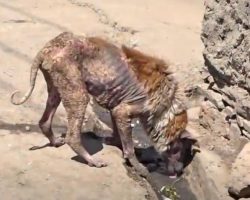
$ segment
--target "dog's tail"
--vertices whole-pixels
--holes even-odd
[[[27,101],[29,97],[30,97],[32,93],[34,88],[37,75],[39,69],[43,61],[42,54],[40,51],[36,56],[33,62],[31,67],[30,78],[30,87],[29,89],[23,97],[19,100],[15,100],[14,96],[15,97],[17,93],[20,93],[20,91],[16,91],[12,93],[11,98],[11,103],[15,105],[19,105],[22,104]]]

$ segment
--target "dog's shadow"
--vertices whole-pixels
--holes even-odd
[[[81,133],[81,141],[82,145],[90,155],[93,155],[97,153],[103,149],[103,145],[102,138],[99,137],[94,134],[94,133],[91,132]],[[86,162],[81,156],[77,155],[71,158],[71,159],[78,162],[86,164]]]
[[[150,146],[146,148],[135,148],[135,153],[138,160],[146,167],[147,167],[150,172],[157,171],[161,174],[161,170],[158,170],[161,162],[162,163],[163,162],[160,155],[158,153],[153,146]],[[93,155],[103,150],[103,143],[104,145],[102,138],[98,136],[91,132],[86,132],[81,134],[81,143],[89,154]],[[189,149],[186,153],[185,157],[184,166],[185,167],[189,165],[198,151]],[[77,155],[71,158],[71,159],[78,162],[86,164],[86,162],[81,156]],[[35,150],[40,149],[51,146],[48,142],[47,144],[40,146],[35,146],[30,148],[30,150]],[[62,137],[65,137],[65,134],[62,134]]]
[[[103,147],[102,138],[99,137],[94,134],[95,133],[89,132],[84,132],[86,133],[81,133],[81,144],[86,150],[90,155],[93,155],[97,153],[103,149]],[[32,151],[41,149],[49,147],[54,147],[49,144],[51,143],[46,143],[46,144],[39,146],[34,146],[28,149]],[[71,158],[72,160],[86,164],[86,162],[81,156],[77,155]],[[62,134],[61,137],[61,138],[65,138],[66,134]]]
[[[135,154],[138,160],[151,172],[152,172],[156,171],[160,173],[165,174],[165,172],[160,169],[159,170],[160,163],[164,163],[161,157],[158,152],[157,152],[153,146],[150,146],[146,148],[140,148],[136,147],[135,150]],[[97,136],[93,133],[91,132],[87,132],[89,133],[83,133],[82,136],[82,144],[89,153],[91,155],[93,155],[97,153],[103,149],[103,143],[104,145],[102,138]],[[199,152],[200,151],[196,149],[192,149],[191,146],[189,147],[185,153],[184,160],[183,165],[184,163],[184,168],[185,168],[191,163],[194,158],[195,154]],[[75,156],[71,158],[71,159],[78,162],[84,163],[86,164],[85,160],[81,157],[79,156]]]

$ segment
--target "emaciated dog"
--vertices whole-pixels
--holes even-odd
[[[139,118],[147,133],[154,143],[156,148],[168,164],[168,172],[173,175],[182,172],[183,168],[183,156],[187,145],[193,144],[196,140],[191,138],[185,130],[188,121],[186,109],[179,97],[178,86],[169,69],[169,65],[163,60],[144,54],[136,50],[123,46],[120,48],[98,37],[90,37],[78,36],[68,32],[64,32],[59,35],[50,41],[39,51],[34,60],[31,68],[30,85],[30,89],[22,99],[18,101],[14,100],[15,91],[11,98],[12,103],[18,105],[24,103],[30,96],[34,88],[38,69],[42,71],[47,84],[48,96],[46,107],[43,115],[39,123],[39,125],[43,133],[49,140],[51,145],[57,147],[62,145],[66,142],[76,153],[86,160],[89,166],[102,167],[107,165],[104,161],[95,159],[91,156],[81,144],[80,135],[81,127],[84,122],[86,107],[89,101],[89,95],[92,95],[97,103],[105,108],[110,110],[114,130],[114,142],[118,143],[117,145],[122,147],[124,156],[141,175],[146,176],[147,171],[138,161],[135,156],[131,132],[132,132],[131,121],[134,118]],[[61,101],[67,112],[68,124],[67,134],[65,139],[55,137],[52,132],[51,123],[57,108]],[[186,139],[191,139],[191,143]]]

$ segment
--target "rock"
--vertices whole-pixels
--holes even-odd
[[[231,123],[230,125],[229,132],[228,134],[230,139],[236,139],[240,137],[241,135],[241,131],[237,123],[233,122],[235,123]]]
[[[201,71],[201,76],[205,83],[210,83],[212,77],[208,71],[204,69]]]
[[[224,109],[224,107],[225,107],[223,103],[221,94],[218,93],[211,90],[209,90],[208,89],[206,98],[210,101],[219,109]]]
[[[237,100],[246,99],[244,98],[248,97],[248,92],[245,90],[235,86],[227,87],[227,86],[222,89],[224,90],[220,90],[225,94],[231,99],[234,101],[239,101]]]
[[[216,146],[212,145],[208,147],[209,152],[210,151],[213,151],[215,147]]]
[[[210,83],[214,83],[214,80],[212,76],[209,76],[207,79],[208,82]]]
[[[233,108],[229,106],[226,106],[224,110],[223,111],[226,115],[230,117],[235,114],[235,112]]]
[[[228,176],[229,170],[227,165],[223,161],[220,156],[219,156],[213,151],[209,151],[203,148],[200,153],[196,154],[193,160],[190,165],[186,169],[186,176],[191,187],[196,194],[199,194],[197,199],[202,200],[228,200],[227,196],[228,196],[226,189],[225,191],[225,186],[228,181]],[[181,199],[185,199],[185,197],[181,197]]]
[[[221,90],[217,85],[216,83],[212,85],[211,88],[213,90],[218,93],[223,94]]]
[[[200,110],[202,108],[198,107],[195,107],[188,109],[187,114],[188,112],[188,119],[191,121],[195,121],[199,120],[199,116]]]
[[[216,108],[211,102],[207,101],[202,103],[201,110],[199,118],[199,122],[201,126],[202,126],[206,129],[208,129],[211,134],[215,134],[218,133],[223,136],[224,135],[225,135],[226,130],[228,127],[228,125],[226,121],[225,120],[225,115]]]
[[[227,115],[228,122],[230,120],[231,116],[235,114],[237,115],[237,122],[240,128],[243,128],[249,132],[250,128],[250,123],[248,123],[250,119],[250,61],[249,57],[250,41],[250,33],[249,29],[250,25],[249,17],[250,11],[249,4],[250,4],[249,0],[244,0],[238,1],[232,0],[230,1],[206,0],[205,5],[205,12],[202,24],[202,31],[201,38],[204,44],[203,56],[205,61],[205,68],[202,76],[205,83],[209,83],[210,89],[216,92],[216,94],[212,93],[209,100],[215,104],[218,109],[222,109],[222,104],[217,105],[221,100],[226,108],[222,112]],[[235,124],[231,127],[236,131],[236,126]],[[243,124],[243,119],[248,120]],[[209,124],[206,126],[214,126]]]
[[[225,102],[225,104],[231,106],[231,107],[235,107],[235,102],[232,100],[226,95],[222,95],[223,102]]]
[[[250,99],[248,98],[246,99],[239,99],[236,104],[235,109],[236,107],[236,112],[243,117],[248,120],[250,120]]]
[[[138,46],[138,40],[133,39],[131,38],[129,42],[129,46],[132,48],[134,48]]]
[[[28,126],[25,126],[25,130],[28,132],[31,130],[30,126],[26,125]]]
[[[202,35],[202,40],[205,46],[204,56],[207,61],[207,65],[209,73],[210,72],[217,82],[223,82],[229,84],[233,84],[240,83],[242,88],[248,87],[245,76],[246,72],[249,71],[250,65],[249,59],[245,59],[248,57],[248,51],[250,43],[249,32],[249,15],[248,17],[249,9],[249,0],[235,1],[222,1],[210,0],[206,5],[205,13],[203,22]]]
[[[243,148],[241,152],[240,152],[232,166],[232,168],[230,176],[229,186],[228,190],[230,195],[235,197],[238,198],[250,198],[250,172],[250,142],[249,141]]]
[[[250,121],[246,120],[243,120],[243,126],[246,131],[250,134]]]
[[[244,130],[242,130],[242,134],[249,139],[250,139],[250,133]]]
[[[243,126],[243,122],[244,118],[240,117],[242,116],[237,115],[236,119],[239,126],[240,127],[242,128]]]

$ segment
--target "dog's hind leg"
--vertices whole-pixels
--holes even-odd
[[[87,105],[88,105],[90,99],[84,83],[82,80],[81,74],[77,67],[78,66],[69,66],[61,67],[61,73],[57,73],[53,76],[52,76],[54,84],[57,86],[59,92],[62,99],[62,102],[67,114],[68,122],[67,132],[65,142],[71,147],[73,151],[85,160],[89,166],[102,167],[106,166],[107,164],[101,160],[92,157],[82,144],[81,137],[81,127],[86,123],[84,119]]]
[[[61,101],[61,99],[57,89],[53,84],[51,79],[48,73],[44,70],[42,70],[43,74],[47,84],[48,98],[47,97],[46,107],[42,116],[39,122],[39,126],[43,134],[48,138],[50,143],[46,145],[42,146],[35,146],[30,149],[30,150],[34,150],[42,148],[47,146],[51,146],[58,147],[64,144],[64,138],[60,137],[55,137],[52,130],[52,123],[54,115]]]
[[[52,146],[58,147],[64,144],[64,139],[61,137],[55,137],[53,133],[51,125],[52,123],[55,112],[61,101],[61,98],[57,89],[54,85],[51,78],[49,73],[46,71],[42,69],[41,70],[43,73],[47,86],[48,96],[45,110],[42,117],[39,122],[39,126],[41,129],[44,135],[49,139],[51,147]]]

